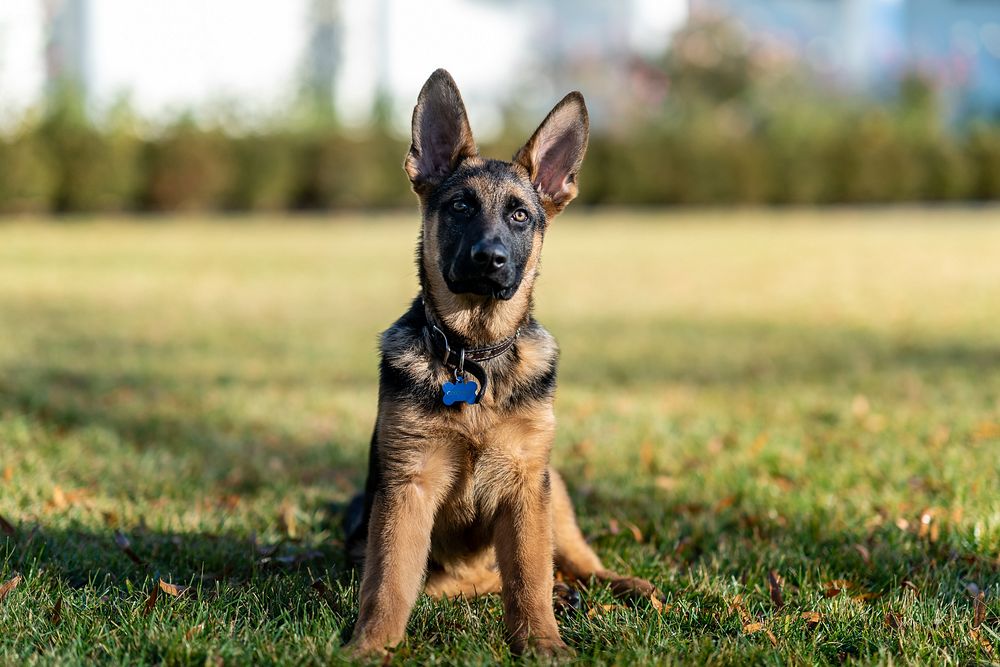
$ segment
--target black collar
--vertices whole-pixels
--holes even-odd
[[[482,363],[500,357],[513,347],[520,333],[520,326],[511,336],[483,346],[469,347],[464,340],[453,334],[449,335],[447,328],[437,318],[425,299],[424,306],[426,324],[423,328],[424,341],[430,354],[445,367],[454,371],[457,377],[463,377],[466,372],[471,374],[480,382],[476,400],[482,400],[487,387],[488,377]]]

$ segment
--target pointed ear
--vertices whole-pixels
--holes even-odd
[[[446,70],[438,69],[429,78],[421,90],[412,116],[412,142],[404,166],[415,192],[424,195],[438,185],[459,166],[462,160],[478,154],[460,93],[454,80]]]
[[[514,157],[514,162],[523,166],[528,172],[532,182],[539,193],[549,217],[556,215],[578,194],[577,178],[587,147],[589,132],[589,118],[583,96],[578,92],[572,92],[555,106],[528,141]]]

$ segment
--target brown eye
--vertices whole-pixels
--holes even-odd
[[[518,209],[513,212],[512,216],[512,220],[516,222],[521,223],[528,221],[528,216],[527,212],[523,209]]]

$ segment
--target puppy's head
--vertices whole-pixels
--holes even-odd
[[[568,94],[550,113],[511,162],[480,158],[473,138],[464,105],[456,83],[444,69],[435,70],[421,90],[412,120],[412,142],[404,167],[421,202],[423,213],[421,272],[434,283],[443,282],[450,294],[509,301],[521,288],[526,275],[534,271],[546,225],[577,195],[577,177],[587,146],[589,123],[583,96],[576,92]]]

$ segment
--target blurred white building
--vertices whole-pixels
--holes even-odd
[[[722,12],[737,17],[755,37],[771,39],[795,51],[821,73],[863,91],[881,94],[894,91],[901,73],[917,69],[937,81],[961,112],[1000,114],[1000,0],[690,0],[690,12]]]

